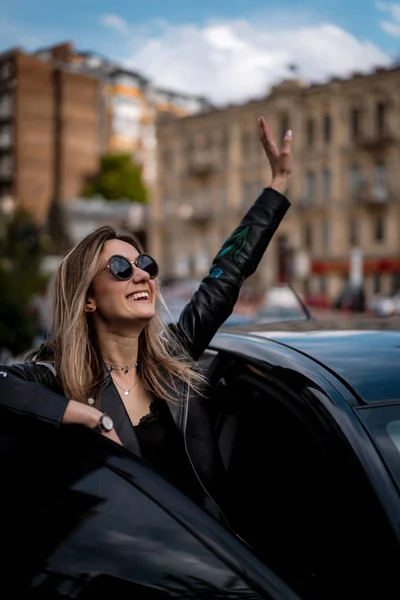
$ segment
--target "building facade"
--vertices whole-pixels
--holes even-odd
[[[13,49],[0,55],[0,198],[13,198],[16,206],[25,208],[32,212],[38,222],[44,223],[53,200],[67,201],[79,196],[85,184],[98,170],[100,156],[106,153],[127,152],[133,160],[143,166],[144,179],[151,193],[156,181],[156,121],[165,114],[181,116],[201,111],[210,106],[205,99],[159,88],[137,72],[125,69],[106,58],[93,53],[76,51],[71,43],[64,43],[29,54]]]
[[[40,224],[45,221],[52,201],[56,199],[62,200],[80,194],[85,178],[94,174],[98,166],[99,146],[98,135],[99,129],[98,114],[99,83],[97,78],[60,68],[53,62],[44,62],[35,56],[26,54],[17,49],[0,55],[0,198],[9,197],[14,199],[15,207],[29,210]]]
[[[137,72],[96,53],[77,51],[71,43],[65,43],[37,51],[35,55],[46,61],[55,61],[61,67],[66,65],[78,72],[97,76],[102,82],[101,97],[98,105],[100,121],[101,152],[116,153],[120,152],[129,153],[134,161],[142,165],[144,180],[151,190],[155,184],[157,175],[156,148],[157,144],[155,128],[156,121],[165,114],[179,117],[200,112],[212,106],[205,98],[160,88],[149,79]]]
[[[367,296],[377,293],[390,294],[400,290],[400,95],[400,68],[379,69],[367,75],[355,74],[349,79],[333,79],[323,85],[305,85],[302,81],[288,80],[273,88],[265,99],[181,119],[171,119],[158,125],[158,156],[159,174],[150,223],[151,252],[161,258],[163,270],[167,277],[202,277],[221,244],[259,193],[271,180],[268,163],[259,141],[257,117],[264,114],[275,140],[281,140],[287,128],[293,130],[293,173],[288,195],[292,204],[251,284],[262,289],[281,282],[291,281],[297,290],[309,296],[335,301],[348,285],[362,283]]]

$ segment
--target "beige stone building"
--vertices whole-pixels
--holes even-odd
[[[288,196],[292,205],[258,270],[248,283],[261,289],[280,282],[291,281],[299,292],[335,300],[349,281],[356,283],[362,276],[367,297],[377,292],[391,294],[400,288],[400,68],[377,70],[369,75],[355,74],[349,79],[334,78],[322,85],[308,85],[296,80],[286,81],[272,89],[266,98],[240,105],[183,118],[165,120],[158,125],[158,187],[152,203],[149,230],[151,252],[159,258],[165,277],[200,277],[205,274],[214,255],[261,189],[271,181],[268,163],[259,142],[257,116],[264,115],[275,139],[280,140],[288,127],[293,130],[294,169]]]

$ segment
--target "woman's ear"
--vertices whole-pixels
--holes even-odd
[[[93,300],[91,299],[87,299],[85,306],[85,312],[93,312],[96,310],[96,306]]]

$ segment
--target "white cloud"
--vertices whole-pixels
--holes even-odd
[[[104,26],[114,30],[121,34],[127,34],[129,30],[129,27],[127,23],[123,18],[118,15],[114,14],[105,14],[100,17],[100,23]]]
[[[254,22],[243,20],[210,21],[203,26],[189,25],[178,26],[160,22],[153,30],[141,30],[139,39],[132,33],[131,56],[127,63],[155,81],[159,85],[186,92],[205,95],[218,104],[241,101],[264,95],[270,86],[288,75],[288,64],[297,65],[300,76],[308,81],[322,81],[332,75],[347,76],[353,71],[367,71],[376,66],[390,64],[390,57],[369,40],[360,40],[348,32],[332,24],[290,25],[277,27],[273,20]]]
[[[394,22],[384,21],[380,21],[380,25],[383,30],[390,35],[395,36],[400,36],[400,24],[392,23]]]
[[[388,13],[392,20],[390,21],[384,20],[380,21],[380,25],[383,30],[390,35],[395,36],[400,36],[400,3],[391,3],[379,2],[375,5],[380,11]]]

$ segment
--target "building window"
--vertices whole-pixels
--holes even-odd
[[[330,221],[327,219],[323,221],[322,226],[322,246],[324,250],[328,250],[329,249],[330,241]]]
[[[0,67],[0,81],[4,81],[11,78],[13,76],[14,68],[13,62],[8,60],[8,61],[1,64]]]
[[[306,203],[310,202],[314,199],[315,191],[315,173],[311,171],[307,171],[305,175],[305,179],[304,200]]]
[[[384,241],[384,220],[382,216],[379,216],[375,218],[374,223],[374,241],[380,243]]]
[[[357,140],[360,138],[361,132],[361,114],[360,109],[355,108],[351,110],[350,117],[350,129],[351,137],[353,140]]]
[[[358,232],[358,220],[354,217],[350,219],[349,226],[349,240],[350,246],[355,247],[359,245]]]
[[[310,149],[313,146],[314,142],[315,132],[313,119],[308,119],[306,123],[306,135],[307,145]]]
[[[331,172],[329,168],[327,168],[323,170],[322,175],[322,179],[323,195],[324,199],[329,199],[331,195]]]
[[[13,169],[13,158],[12,154],[7,154],[0,156],[0,177],[9,178],[11,177]]]
[[[204,150],[208,152],[212,152],[214,145],[214,141],[213,137],[211,133],[209,133],[205,135],[203,143]]]
[[[256,139],[251,132],[246,131],[241,134],[241,154],[244,162],[248,162],[252,158]]]
[[[323,118],[323,139],[325,143],[329,143],[331,140],[332,131],[331,130],[331,118],[329,114],[325,114]]]
[[[4,148],[2,149],[8,148],[13,145],[12,144],[13,139],[12,132],[13,134],[12,127],[10,124],[2,124],[4,125],[0,125],[0,148]]]
[[[360,192],[362,187],[363,177],[361,168],[357,165],[351,165],[349,169],[349,182],[350,192],[353,197],[358,195]]]
[[[286,133],[290,128],[290,124],[288,115],[282,115],[280,119],[280,139],[277,141],[281,142],[283,140]]]
[[[5,196],[11,196],[12,194],[12,186],[9,184],[4,184],[4,183],[0,185],[0,199],[4,197]]]
[[[303,238],[304,246],[306,250],[311,250],[312,248],[313,243],[312,236],[312,228],[310,223],[306,223],[304,226],[303,234]]]
[[[11,94],[10,93],[0,94],[0,118],[6,119],[12,116],[13,108],[12,103],[13,105],[13,99]]]
[[[228,160],[229,152],[229,135],[227,131],[225,131],[220,134],[219,143],[219,150],[221,165],[225,166]]]
[[[400,274],[398,273],[393,273],[391,277],[391,295],[394,295],[399,293],[400,291]]]
[[[376,106],[376,132],[377,136],[382,136],[385,134],[386,130],[386,117],[387,107],[385,103],[383,102],[378,102]]]
[[[373,189],[372,191],[374,199],[376,200],[385,201],[387,194],[387,174],[386,165],[383,161],[379,161],[374,164],[373,179]]]
[[[375,294],[379,294],[381,291],[381,277],[379,273],[375,273],[373,276],[373,293]]]

